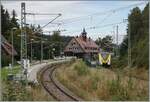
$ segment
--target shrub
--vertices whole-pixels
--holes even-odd
[[[113,80],[108,83],[109,92],[112,97],[112,100],[118,101],[116,100],[123,100],[121,101],[125,100],[129,100],[130,99],[128,91],[128,87],[129,86],[125,87],[122,85],[121,84],[120,76],[118,74],[117,76],[117,80]],[[130,82],[131,84],[131,79]]]
[[[88,68],[83,61],[80,61],[79,63],[74,66],[74,70],[76,70],[78,75],[80,76],[85,75],[87,75],[89,73],[89,69]]]
[[[7,81],[6,80],[5,85],[3,89],[2,96],[2,100],[5,101],[24,101],[31,100],[31,98],[29,92],[28,93],[25,87],[25,86],[20,83],[17,83],[13,81]]]

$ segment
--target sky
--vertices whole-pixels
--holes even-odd
[[[45,31],[62,30],[61,35],[70,36],[76,36],[81,34],[83,28],[85,28],[88,37],[90,37],[94,40],[95,40],[99,37],[103,38],[107,35],[111,35],[115,44],[116,40],[116,36],[117,28],[115,23],[121,22],[125,19],[127,19],[129,14],[130,14],[131,9],[137,6],[138,6],[142,11],[145,6],[147,2],[145,1],[2,1],[2,5],[9,11],[10,15],[13,9],[17,12],[17,18],[20,20],[18,21],[20,24],[21,10],[21,2],[25,2],[26,4],[26,12],[29,13],[52,13],[57,14],[61,13],[62,15],[53,22],[53,24],[50,24],[44,28],[43,29],[44,34],[50,34]],[[36,15],[34,16],[28,15],[26,16],[27,20],[26,24],[34,24],[36,27],[39,23],[42,27],[43,26],[56,17],[58,15]],[[125,23],[118,24],[118,32],[119,42],[120,44],[123,38],[126,33],[127,26],[127,22],[123,22]],[[135,5],[133,4],[138,4],[140,3],[142,5]],[[92,27],[96,27],[93,30]],[[57,24],[60,23],[60,25]],[[132,5],[134,6],[129,6]],[[109,25],[112,24],[114,25]]]

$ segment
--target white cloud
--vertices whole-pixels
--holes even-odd
[[[58,22],[60,20],[71,19],[69,18],[83,17],[83,19],[75,19],[75,21],[74,23],[69,23],[64,26],[64,25],[59,27],[62,29],[66,29],[69,31],[61,33],[64,35],[78,35],[84,26],[85,28],[89,26],[90,26],[110,24],[116,22],[121,21],[125,18],[127,18],[129,12],[132,7],[125,10],[120,11],[108,16],[107,19],[106,16],[107,15],[97,15],[87,18],[86,14],[87,15],[93,14],[99,12],[103,12],[114,9],[126,6],[133,4],[143,2],[141,1],[120,1],[122,2],[114,1],[69,1],[25,1],[26,5],[26,10],[27,12],[42,13],[63,13],[61,14],[63,15],[54,22]],[[23,1],[2,1],[2,5],[3,4],[5,8],[7,8],[10,13],[14,8],[18,15],[18,19],[20,19],[21,11],[21,2]],[[27,16],[27,23],[33,23],[35,20],[37,24],[43,25],[47,23],[52,19],[55,17],[53,16],[35,16],[35,18],[34,20],[33,16]],[[103,37],[104,36],[108,34],[109,34],[113,27],[109,27],[104,29],[86,30],[88,31],[88,35],[92,38],[95,39],[99,36]],[[58,29],[58,26],[56,25],[52,25],[55,27],[51,27],[50,25],[46,27],[43,30],[50,31]],[[120,27],[120,32],[125,34],[126,32],[126,25],[124,25]],[[80,31],[79,32],[72,32],[72,31],[76,30]],[[140,8],[143,9],[144,5],[141,5]],[[102,20],[106,17],[105,21],[103,23]],[[73,19],[69,21],[73,21],[74,19]],[[82,16],[86,16],[85,18]],[[70,20],[66,20],[67,22]],[[67,33],[70,32],[71,32],[73,33]]]

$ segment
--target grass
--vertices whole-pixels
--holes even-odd
[[[30,89],[28,90],[30,94],[31,98],[32,99],[28,101],[54,101],[53,97],[48,94],[44,89],[42,86],[36,84],[36,85],[30,87]]]
[[[134,100],[135,101],[147,101],[148,99],[148,81],[141,80],[126,76],[123,75],[118,72],[114,72],[108,69],[106,69],[99,67],[95,68],[91,68],[85,65],[85,63],[80,60],[78,60],[73,63],[69,65],[67,65],[67,68],[65,65],[61,66],[62,67],[58,69],[56,75],[58,80],[65,86],[76,94],[82,98],[87,101],[101,100],[110,101],[119,101],[117,100],[124,101],[122,100],[130,101]]]
[[[30,94],[26,89],[25,85],[19,82],[11,81],[3,81],[3,83],[2,90],[3,88],[2,93],[2,100],[5,101],[22,101],[20,100],[25,101],[26,101],[31,99]]]
[[[7,75],[11,73],[11,69],[10,71],[9,67],[3,67],[1,70],[0,68],[1,72],[1,78],[2,80],[6,80],[7,79]],[[21,71],[21,66],[19,65],[18,65],[14,66],[14,68],[12,70],[12,74],[17,75],[15,74],[19,73],[20,69]]]
[[[38,85],[30,86],[26,87],[26,86],[20,83],[17,83],[13,81],[7,81],[6,83],[6,80],[3,84],[2,99],[4,101],[54,101],[54,100],[45,90],[44,91],[42,87]]]
[[[25,84],[19,81],[20,82],[12,81],[8,81],[7,79],[7,75],[11,72],[9,68],[7,67],[5,67],[1,69],[2,86],[2,100],[5,101],[54,101],[54,100],[41,86],[36,84],[37,85],[28,85],[26,88]],[[19,65],[15,66],[12,70],[12,74],[17,75],[15,74],[19,73],[20,69],[21,69]]]
[[[88,69],[83,61],[80,61],[82,62],[78,62],[80,63],[74,66],[74,70],[76,70],[78,75],[81,76],[90,74],[89,73],[89,69]]]

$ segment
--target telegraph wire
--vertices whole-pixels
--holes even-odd
[[[94,29],[98,29],[106,27],[115,25],[120,24],[122,24],[128,21],[120,21],[122,22],[118,22],[104,25],[99,26],[95,26],[84,28],[88,30]],[[79,32],[82,30],[75,30],[73,31],[69,32],[65,31],[68,33]]]
[[[117,8],[112,10],[106,11],[105,12],[95,13],[94,14],[86,15],[86,16],[82,16],[82,17],[74,17],[74,18],[64,19],[64,20],[59,20],[59,22],[62,22],[64,26],[65,24],[72,23],[77,21],[78,22],[78,21],[83,19],[83,20],[89,19],[90,17],[93,17],[93,16],[105,15],[109,13],[114,13],[118,11],[120,11],[134,6],[142,5],[145,4],[145,2],[138,3],[130,5],[124,7]],[[71,21],[72,19],[73,21]],[[67,23],[68,20],[68,23]],[[69,21],[70,20],[70,22]],[[87,17],[87,18],[86,17]],[[86,18],[86,19],[85,19]]]

